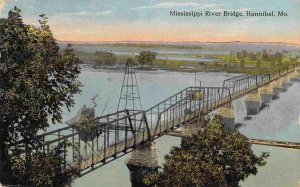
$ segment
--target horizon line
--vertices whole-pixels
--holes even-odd
[[[266,43],[273,44],[285,44],[296,45],[300,45],[300,41],[299,43],[291,42],[284,42],[276,41],[272,42],[264,41],[226,41],[158,41],[154,41],[150,40],[146,41],[132,40],[121,40],[109,41],[105,40],[101,41],[99,40],[91,41],[87,41],[81,40],[83,41],[77,40],[65,40],[55,39],[59,42],[82,43],[172,43],[176,44],[183,43],[248,43],[252,44],[257,43],[263,43],[268,44]]]

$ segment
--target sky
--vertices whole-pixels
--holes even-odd
[[[49,19],[49,24],[53,32],[56,39],[66,41],[155,41],[178,42],[188,41],[207,42],[225,42],[234,41],[257,42],[283,42],[300,44],[300,0],[184,0],[89,0],[0,0],[0,17],[6,17],[9,10],[16,6],[20,9],[25,23],[37,25],[38,16],[45,13]],[[240,11],[244,12],[248,10],[256,12],[261,11],[284,11],[288,13],[288,17],[222,17],[178,17],[170,16],[170,10],[183,11]]]

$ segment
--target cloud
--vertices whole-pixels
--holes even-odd
[[[212,4],[202,5],[198,3],[190,2],[163,2],[165,3],[160,3],[152,5],[146,6],[135,7],[129,8],[133,10],[144,9],[154,9],[161,8],[165,9],[176,8],[208,8],[218,6],[221,4]]]
[[[59,16],[95,16],[104,15],[111,14],[114,12],[110,11],[96,12],[80,11],[82,12],[67,13],[60,13]]]

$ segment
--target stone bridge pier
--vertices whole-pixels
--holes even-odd
[[[299,82],[300,80],[300,68],[298,68],[292,73],[290,73],[291,81],[294,82]]]
[[[283,80],[283,85],[282,85],[286,92],[287,90],[293,83],[291,80],[291,76],[289,73],[287,76],[283,77],[284,81]]]
[[[155,142],[151,142],[144,145],[134,150],[130,158],[126,163],[128,170],[129,168],[130,174],[131,186],[134,187],[153,187],[149,185],[146,185],[143,181],[144,178],[148,175],[152,173],[157,173],[159,165],[158,166],[158,161],[156,149]]]
[[[235,126],[235,122],[234,124],[235,118],[235,113],[234,108],[232,103],[225,105],[217,110],[216,116],[220,117],[221,122],[228,131],[233,131]]]
[[[260,96],[261,104],[266,104],[264,105],[271,103],[274,93],[273,95],[273,88],[272,84],[267,84],[269,85],[266,85],[258,89],[258,92]]]
[[[283,90],[282,84],[282,80],[280,79],[278,79],[276,80],[275,81],[271,83],[273,87],[273,92],[274,96],[273,94],[273,99],[279,98],[280,91],[281,93]]]
[[[244,102],[246,106],[247,114],[248,115],[257,115],[255,114],[259,113],[260,108],[261,104],[261,99],[259,94],[258,91],[253,92],[248,94],[244,97]]]

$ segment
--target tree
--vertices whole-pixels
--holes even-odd
[[[269,56],[267,52],[268,51],[264,49],[261,55],[262,60],[267,61],[269,60]]]
[[[258,52],[254,55],[256,55],[256,59],[261,59],[261,52]]]
[[[274,54],[274,58],[276,62],[277,62],[280,66],[282,62],[282,54],[279,52],[277,52]]]
[[[296,56],[294,59],[294,61],[290,60],[291,62],[298,63],[300,58],[300,56]]]
[[[241,52],[237,52],[236,55],[236,57],[239,61],[242,57]]]
[[[257,59],[256,62],[256,67],[259,68],[261,67],[261,63],[260,59]]]
[[[248,55],[247,51],[243,50],[242,51],[241,55],[244,60]]]
[[[51,187],[53,186],[62,187],[66,185],[66,183],[70,183],[73,176],[77,174],[79,170],[78,166],[68,167],[60,167],[65,164],[64,155],[63,157],[64,151],[63,152],[64,146],[67,146],[67,142],[62,142],[48,153],[40,152],[36,154],[32,155],[32,157],[29,162],[30,166],[30,182],[27,182],[27,185],[38,186],[47,186]],[[12,166],[13,174],[19,178],[16,178],[20,181],[21,185],[26,178],[28,174],[26,170],[26,161],[19,156],[14,156],[12,158],[13,164]]]
[[[242,59],[240,61],[240,67],[243,68],[245,67],[245,61],[246,60]]]
[[[80,72],[79,67],[75,64],[79,62],[69,44],[61,54],[59,48],[47,23],[47,19],[44,14],[40,16],[39,27],[24,24],[19,9],[15,8],[9,11],[8,18],[0,18],[1,53],[0,66],[0,88],[3,92],[2,98],[0,99],[3,106],[0,109],[0,180],[3,182],[15,182],[11,167],[15,164],[13,158],[21,152],[23,152],[26,167],[29,168],[32,160],[31,148],[40,144],[41,140],[37,136],[38,132],[46,130],[49,126],[48,118],[54,124],[62,121],[62,107],[64,106],[69,110],[74,104],[74,94],[80,93],[80,83],[77,79]],[[26,180],[30,180],[33,176],[26,174]]]
[[[252,53],[248,53],[249,60],[250,59],[254,61],[255,61],[257,56],[255,55],[257,54]]]
[[[95,55],[96,59],[95,59],[97,64],[102,65],[102,64],[107,65],[112,65],[116,64],[116,58],[115,54],[108,52],[101,51],[97,51],[96,53],[95,51]]]
[[[152,64],[153,62],[156,58],[157,54],[153,52],[149,51],[141,51],[139,55],[138,56],[138,62],[142,64]]]
[[[192,136],[182,143],[181,147],[173,147],[170,154],[165,156],[166,163],[163,166],[163,171],[156,174],[151,174],[144,179],[147,184],[155,184],[159,186],[169,187],[176,186],[228,186],[232,187],[237,186],[239,182],[247,178],[248,176],[257,174],[257,167],[267,164],[265,160],[269,155],[268,153],[263,153],[259,156],[256,156],[251,149],[251,145],[245,136],[236,131],[232,132],[228,132],[221,124],[219,119],[216,118],[205,122],[202,129],[197,134]]]

